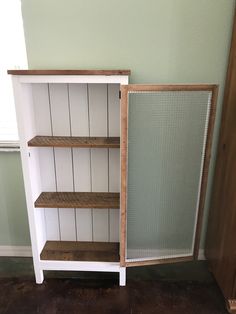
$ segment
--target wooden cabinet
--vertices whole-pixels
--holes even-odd
[[[236,313],[236,18],[235,18],[233,30],[232,42],[226,83],[220,134],[214,180],[210,212],[208,222],[208,226],[206,244],[206,256],[209,262],[210,267],[227,301],[227,307],[232,313]]]
[[[125,285],[126,267],[192,260],[198,256],[202,217],[205,195],[217,93],[217,85],[128,85],[129,70],[97,71],[72,70],[68,71],[52,70],[17,70],[8,72],[12,75],[21,147],[21,154],[31,238],[36,282],[43,283],[43,270],[103,271],[120,273],[120,285]],[[129,127],[130,123],[137,130],[134,137]],[[128,169],[134,165],[138,167],[129,175]],[[137,154],[129,150],[130,144],[134,151],[138,148]],[[135,207],[129,199],[138,201]],[[131,197],[128,189],[128,179],[131,190]],[[131,174],[139,174],[134,179]]]
[[[40,284],[43,280],[43,270],[58,270],[111,271],[120,273],[120,284],[125,285],[125,272],[119,261],[120,179],[120,100],[119,96],[120,86],[128,83],[129,70],[111,71],[29,71],[8,71],[12,74],[21,146],[21,153],[26,194],[36,281]]]

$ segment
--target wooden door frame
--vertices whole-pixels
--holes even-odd
[[[204,207],[206,194],[207,185],[212,142],[216,110],[217,97],[218,93],[218,85],[210,85],[206,84],[196,85],[144,85],[130,84],[128,85],[121,85],[121,162],[121,187],[120,204],[121,208],[120,219],[120,265],[123,267],[148,265],[189,261],[198,258],[199,249]],[[203,167],[201,177],[201,182],[199,203],[197,215],[197,222],[194,237],[195,235],[193,254],[193,256],[180,257],[163,259],[156,259],[141,261],[130,262],[126,261],[127,237],[127,186],[128,164],[128,113],[129,109],[128,100],[128,92],[137,91],[143,92],[154,91],[208,91],[212,92],[211,103],[208,124],[207,136],[204,157]]]

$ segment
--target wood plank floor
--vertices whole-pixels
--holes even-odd
[[[128,268],[127,273],[128,281],[126,287],[118,287],[118,275],[113,273],[79,272],[45,272],[45,282],[41,285],[35,284],[32,262],[32,258],[7,258],[0,257],[0,314],[24,314],[28,313],[49,314],[92,314],[162,314],[227,314],[224,303],[224,299],[217,285],[208,270],[205,262],[192,262],[168,265]]]

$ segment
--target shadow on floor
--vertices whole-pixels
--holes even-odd
[[[31,258],[0,258],[0,314],[12,314],[41,313],[46,314],[63,313],[74,314],[115,313],[146,314],[152,313],[163,314],[225,314],[224,300],[214,280],[208,270],[205,262],[192,262],[177,264],[131,268],[127,269],[127,287],[118,287],[118,275],[111,273],[59,272],[45,272],[45,282],[41,285],[35,285],[32,262]]]

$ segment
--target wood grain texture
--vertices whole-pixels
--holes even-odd
[[[107,108],[108,112],[108,136],[120,137],[120,101],[119,97],[120,85],[118,84],[108,84],[108,104]],[[108,160],[109,172],[108,170],[109,179],[108,186],[109,192],[120,192],[120,149],[109,149],[108,154]],[[113,209],[109,209],[109,218],[110,222],[109,231],[109,242],[119,242],[120,215],[120,211]]]
[[[200,195],[197,220],[195,240],[194,247],[194,257],[197,261],[199,254],[199,252],[201,236],[202,227],[205,202],[207,187],[209,168],[210,161],[211,157],[211,152],[213,136],[214,126],[216,113],[216,109],[218,92],[219,89],[217,85],[213,87],[211,102],[208,127],[207,134],[207,138],[206,143],[204,160],[202,178],[201,182]]]
[[[175,85],[152,85],[134,84],[129,84],[131,85],[127,85],[127,87],[128,91],[133,92],[142,92],[148,91],[146,92],[155,91],[202,91],[213,91],[217,86],[218,85],[206,84],[195,84]]]
[[[110,208],[120,208],[119,199],[119,193],[99,192],[42,192],[38,198],[35,202],[35,207],[52,208]]]
[[[86,261],[109,262],[119,262],[119,243],[105,242],[87,242],[65,241],[47,241],[42,251],[40,256],[41,260],[53,260],[76,261]]]
[[[120,146],[120,141],[119,137],[81,137],[59,136],[36,136],[28,142],[28,146],[37,147],[67,147],[90,148],[119,148]]]
[[[193,257],[191,256],[189,257],[181,257],[173,258],[161,259],[157,259],[142,261],[126,262],[124,263],[126,267],[144,266],[150,265],[167,264],[167,263],[170,264],[179,262],[183,262],[192,261],[193,259]]]
[[[226,82],[219,140],[218,145],[218,149],[210,209],[206,240],[206,248],[205,253],[212,271],[226,299],[236,299],[236,256],[235,252],[236,246],[235,242],[236,230],[236,195],[235,191],[236,181],[236,164],[235,160],[236,152],[236,125],[235,121],[236,113],[236,27],[236,10],[235,12],[231,48]]]
[[[127,69],[123,70],[124,69],[118,70],[82,70],[84,69],[78,70],[51,70],[47,69],[45,70],[8,70],[7,73],[13,75],[104,75],[108,76],[113,75],[130,75],[131,71]]]

